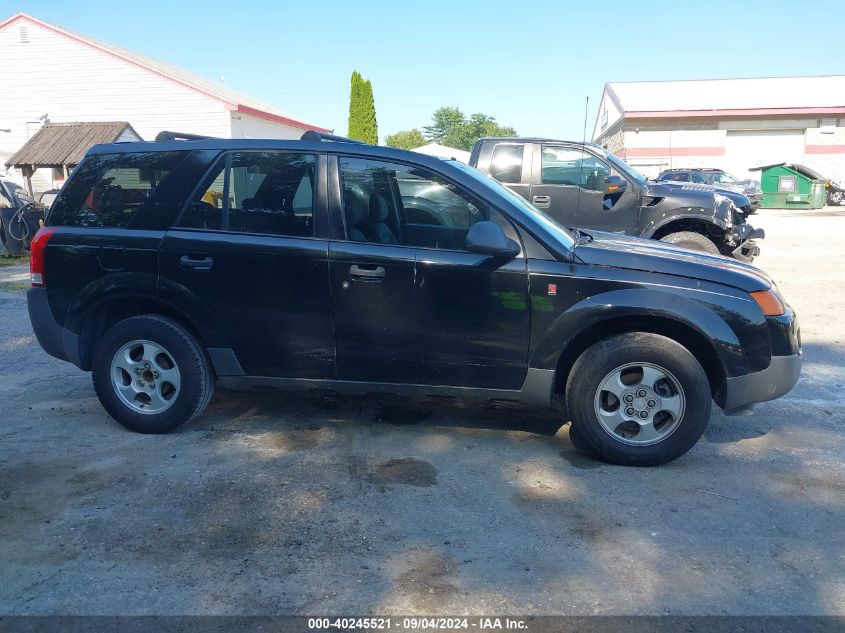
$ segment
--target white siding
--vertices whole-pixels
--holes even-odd
[[[222,102],[129,63],[119,58],[22,19],[0,30],[0,58],[4,61],[0,76],[0,128],[11,128],[11,133],[0,133],[0,158],[4,163],[38,128],[37,119],[46,113],[52,122],[126,120],[146,140],[151,140],[160,131],[164,129],[226,137],[230,135],[230,113]],[[38,170],[35,189],[49,188],[51,176],[48,170]],[[20,26],[26,26],[28,43],[21,43]]]
[[[592,139],[597,139],[611,128],[622,116],[622,114],[608,94],[607,87],[605,87],[598,109]]]
[[[231,130],[229,135],[233,138],[264,138],[287,139],[299,139],[305,130],[301,128],[290,126],[261,119],[240,113],[231,112]]]

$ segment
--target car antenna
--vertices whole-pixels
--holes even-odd
[[[580,211],[580,202],[582,194],[584,156],[585,152],[583,147],[586,143],[587,116],[588,112],[589,97],[587,95],[585,105],[585,112],[582,137],[582,146],[581,152],[582,156],[579,170],[578,197],[576,203],[576,211],[575,215],[576,223],[580,221],[579,213]]]

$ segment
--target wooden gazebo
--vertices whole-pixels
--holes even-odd
[[[6,166],[20,169],[26,181],[27,189],[31,199],[35,200],[31,179],[35,171],[40,168],[54,168],[62,170],[66,178],[70,170],[79,163],[89,148],[96,144],[124,141],[138,141],[142,140],[129,123],[121,121],[101,122],[79,122],[53,123],[48,121],[7,161]]]

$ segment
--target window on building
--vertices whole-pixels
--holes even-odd
[[[273,235],[306,237],[313,235],[313,209],[316,156],[281,152],[234,152],[222,156],[201,195],[191,203],[179,223],[180,227]]]
[[[825,134],[833,134],[835,133],[838,121],[836,118],[826,118],[820,120],[819,125],[820,129],[820,133]]]

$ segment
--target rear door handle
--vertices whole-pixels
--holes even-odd
[[[539,208],[548,208],[550,205],[550,196],[546,196],[536,195],[538,196],[533,196],[532,201],[535,206]]]
[[[349,273],[351,278],[363,281],[379,281],[385,277],[385,269],[380,266],[369,268],[365,268],[358,265],[350,265]]]
[[[211,269],[213,265],[213,258],[209,256],[185,255],[180,256],[180,264],[183,269],[201,271],[206,271]]]

